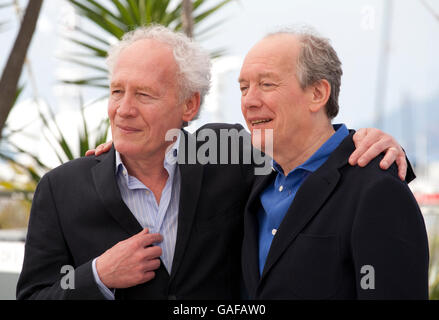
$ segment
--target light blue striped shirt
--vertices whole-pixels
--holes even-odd
[[[152,191],[135,177],[129,175],[127,170],[122,161],[119,152],[116,151],[116,179],[123,200],[132,213],[143,228],[148,228],[150,233],[160,233],[163,237],[163,241],[157,245],[162,248],[161,260],[170,275],[174,255],[177,232],[181,180],[177,160],[178,149],[180,138],[180,134],[175,142],[165,155],[164,166],[168,173],[168,178],[161,195],[160,202],[158,204]],[[95,279],[101,291],[107,299],[114,299],[114,294],[100,280],[96,270],[96,258],[92,265]]]

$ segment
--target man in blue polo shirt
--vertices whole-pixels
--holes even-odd
[[[342,73],[341,64],[329,41],[310,31],[286,31],[268,35],[251,49],[244,60],[239,79],[242,96],[241,101],[242,112],[252,135],[252,142],[255,147],[259,146],[273,157],[273,171],[271,175],[258,177],[254,184],[245,212],[245,230],[242,254],[243,277],[250,298],[261,299],[428,299],[428,243],[423,219],[418,206],[406,183],[399,180],[396,165],[385,171],[380,168],[385,160],[380,155],[364,168],[349,165],[349,158],[354,149],[353,132],[349,132],[345,125],[332,125],[331,121],[339,111],[338,99]]]

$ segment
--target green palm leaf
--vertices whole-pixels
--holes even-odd
[[[68,0],[82,17],[90,24],[97,27],[98,32],[92,32],[87,28],[75,27],[75,34],[66,38],[81,48],[84,53],[65,58],[67,61],[94,71],[96,76],[87,78],[62,80],[63,83],[104,88],[108,88],[108,74],[99,61],[103,61],[107,54],[110,47],[110,42],[105,35],[116,40],[120,39],[124,33],[137,27],[154,23],[161,24],[177,31],[182,28],[181,11],[181,1],[174,7],[170,8],[171,0],[110,0],[106,1],[74,0]],[[193,4],[194,20],[194,34],[198,36],[213,30],[220,22],[216,23],[197,33],[197,25],[206,20],[232,0],[217,1],[213,0],[195,0]],[[224,52],[216,51],[211,56],[216,57]]]
[[[117,9],[120,15],[119,19],[127,26],[134,26],[136,23],[136,18],[132,11],[124,6],[121,2],[117,0],[112,0],[113,3]]]

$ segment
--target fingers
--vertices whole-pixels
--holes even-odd
[[[380,164],[381,169],[386,170],[390,167],[393,162],[396,162],[398,169],[398,174],[399,178],[403,181],[405,181],[405,179],[407,171],[407,167],[408,167],[405,155],[403,151],[400,151],[395,148],[391,147],[386,153],[386,154]]]
[[[401,155],[402,156],[397,157],[396,161],[398,168],[398,174],[401,180],[404,181],[405,181],[406,176],[407,172],[407,167],[408,167],[406,159],[405,154]]]
[[[162,249],[157,246],[153,246],[154,243],[158,243],[163,241],[163,236],[157,233],[150,234],[148,228],[146,228],[131,238],[135,238],[139,247],[146,249],[142,253],[143,259],[147,260],[151,260],[159,258],[162,254]]]
[[[381,167],[387,169],[395,161],[397,157],[404,153],[402,149],[393,137],[377,129],[372,128],[365,131],[368,134],[364,137],[362,132],[357,139],[356,148],[357,148],[350,157],[349,162],[352,165],[358,164],[361,168],[365,166],[373,159],[381,153],[386,152],[387,158],[381,163]]]
[[[95,155],[97,156],[103,153],[109,152],[108,151],[111,149],[112,145],[112,141],[108,141],[110,142],[107,142],[98,146],[96,149]]]
[[[159,258],[162,254],[162,249],[158,246],[150,246],[152,247],[147,247],[143,252],[144,261],[145,260],[151,260]]]
[[[96,261],[96,266],[98,274],[102,282],[109,288],[125,288],[149,281],[155,277],[155,272],[160,266],[160,257],[162,254],[162,249],[156,245],[152,245],[161,242],[163,239],[161,235],[157,233],[150,233],[147,227],[135,235],[118,243],[103,253]]]
[[[382,146],[378,144],[377,146],[377,141],[379,141],[377,134],[373,132],[369,132],[368,135],[361,138],[361,142],[359,139],[357,140],[356,149],[352,154],[349,159],[349,163],[352,165],[358,165],[362,167],[368,163],[380,153],[379,150]]]
[[[148,228],[144,228],[144,229],[134,236],[134,237],[139,236],[145,235],[149,233],[149,229]]]
[[[154,271],[160,268],[161,263],[159,258],[162,254],[162,250],[161,248],[157,246],[152,246],[154,247],[148,247],[144,249],[144,257],[141,263],[141,264],[143,271],[143,275],[141,281],[143,283],[151,280],[155,277],[155,273]]]
[[[363,128],[361,129],[360,129],[354,134],[353,139],[354,143],[356,146],[367,136],[368,130],[367,128]]]
[[[352,165],[356,165],[358,161],[359,158],[366,152],[370,145],[368,143],[369,140],[364,141],[364,140],[368,134],[368,129],[360,129],[354,134],[353,139],[354,143],[356,147],[356,149],[351,155],[349,158],[349,163]]]
[[[95,151],[95,155],[98,156],[103,153],[105,152],[103,150],[104,146],[103,148],[104,144],[103,146],[102,144],[98,146]]]
[[[161,263],[160,264],[160,259],[156,258],[158,259],[147,260],[144,264],[144,271],[145,273],[151,271],[157,270],[160,267]]]
[[[137,234],[126,240],[127,241],[134,241],[134,245],[138,247],[143,248],[150,246],[155,243],[159,243],[163,241],[163,237],[161,234],[157,233],[149,233],[149,228],[145,228]]]
[[[96,147],[96,149],[91,149],[86,151],[85,156],[91,156],[93,155],[98,156],[109,151],[111,149],[112,145],[112,141],[110,141]]]
[[[380,163],[380,167],[384,170],[386,170],[396,161],[398,168],[398,174],[401,180],[404,180],[407,172],[407,164],[404,151],[394,138],[378,129],[371,128],[369,129],[361,129],[352,137],[356,146],[356,150],[350,155],[349,162],[352,166],[357,164],[361,167],[366,166],[370,161],[383,152],[385,152],[384,157]]]
[[[397,149],[393,147],[392,147],[388,149],[384,157],[380,163],[380,167],[381,169],[386,170],[396,161],[398,156],[399,156],[399,153]]]
[[[90,156],[95,155],[95,149],[91,149],[87,151],[86,150],[85,156]]]
[[[148,233],[146,234],[144,234],[140,235],[138,244],[142,247],[146,247],[159,243],[163,241],[163,238],[161,234],[157,233],[152,233],[154,234]]]
[[[144,283],[152,280],[155,276],[155,272],[151,271],[147,271],[149,272],[145,272],[140,282],[140,283]]]

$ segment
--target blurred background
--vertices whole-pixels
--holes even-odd
[[[76,0],[0,0],[0,135],[0,299],[14,299],[16,282],[21,268],[27,224],[33,193],[40,178],[47,171],[71,159],[84,155],[85,151],[109,139],[107,112],[107,74],[104,61],[109,46],[134,26],[155,22],[182,31],[196,39],[211,53],[213,60],[212,90],[204,102],[201,117],[190,125],[189,132],[206,122],[229,122],[245,124],[240,111],[240,93],[237,81],[240,67],[246,52],[267,33],[283,27],[309,25],[331,40],[343,64],[344,72],[340,97],[340,113],[333,123],[346,123],[350,128],[375,127],[393,135],[404,148],[417,173],[417,179],[410,184],[423,213],[429,234],[430,256],[430,299],[439,299],[439,63],[439,2],[434,0],[270,0],[139,0]]]

